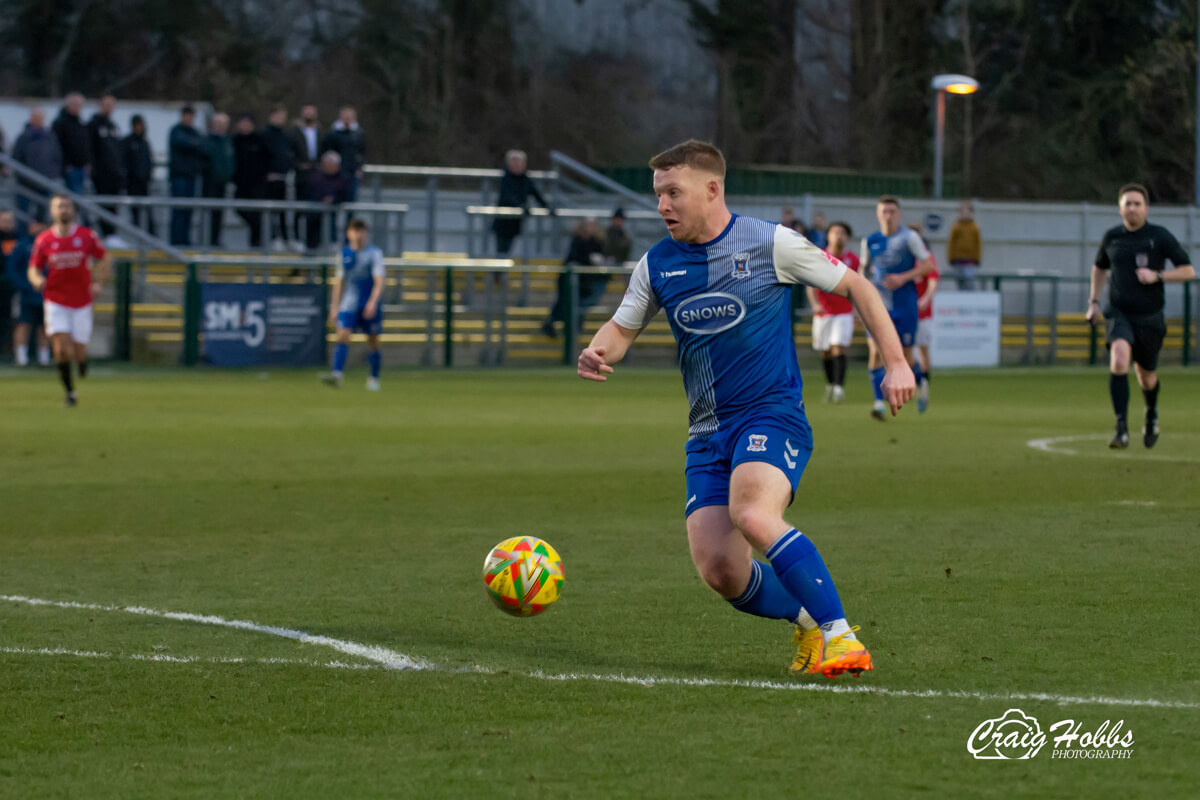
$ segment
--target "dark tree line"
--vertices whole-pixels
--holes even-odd
[[[654,0],[675,5],[708,58],[717,89],[686,122],[676,110],[696,105],[696,97],[663,98],[640,56],[564,51],[533,60],[518,44],[523,14],[520,0],[0,0],[0,91],[9,95],[60,95],[71,89],[137,98],[208,100],[223,109],[264,111],[272,102],[319,104],[328,123],[341,102],[356,104],[372,145],[372,160],[411,163],[495,164],[503,150],[519,142],[538,158],[555,147],[597,164],[640,164],[648,152],[692,131],[715,138],[734,161],[928,173],[931,160],[931,75],[963,71],[980,79],[980,93],[948,102],[947,172],[977,196],[1106,199],[1123,180],[1142,180],[1163,201],[1190,200],[1193,169],[1197,11],[1194,0],[905,0]]]

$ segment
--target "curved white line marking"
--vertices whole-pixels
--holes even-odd
[[[1200,709],[1200,703],[1151,699],[1116,698],[1101,696],[1069,696],[1044,693],[993,693],[930,689],[926,690],[892,689],[865,684],[856,685],[674,677],[632,676],[621,674],[524,672],[504,669],[505,674],[543,681],[592,681],[650,687],[663,686],[740,688],[844,694],[860,694],[892,697],[966,699],[985,701],[1041,701],[1069,705],[1095,705],[1184,709]],[[414,671],[437,671],[464,674],[495,674],[497,670],[480,666],[457,669],[448,669],[386,648],[309,634],[296,630],[209,615],[162,611],[140,607],[127,607],[67,601],[55,601],[16,595],[0,595],[0,600],[36,606],[122,612],[180,621],[214,625],[274,635],[308,644],[321,645],[374,662],[371,666],[345,665],[333,661],[321,666]],[[3,648],[0,652],[19,652],[42,655],[69,655],[94,658],[110,657],[105,653],[51,649],[28,651],[18,648]],[[137,660],[175,661],[167,657],[136,656],[127,656]],[[290,662],[314,665],[318,662]],[[228,663],[242,663],[236,659]],[[281,660],[271,663],[289,663]]]
[[[177,656],[160,653],[138,654],[116,654],[108,652],[69,649],[60,647],[48,648],[35,648],[0,646],[0,654],[55,656],[68,656],[81,658],[123,660],[185,664],[195,663],[216,664],[294,665],[337,669],[368,670],[380,668],[375,664],[355,664],[334,660],[323,662],[284,658],[245,658],[239,657]]]
[[[1135,453],[1108,450],[1083,452],[1062,445],[1068,443],[1091,441],[1104,441],[1110,439],[1110,434],[1083,434],[1077,435],[1041,438],[1028,440],[1026,444],[1030,448],[1044,452],[1065,455],[1098,457],[1127,460],[1145,460],[1190,463],[1200,463],[1200,457],[1186,457]],[[1174,434],[1173,438],[1183,434]]]

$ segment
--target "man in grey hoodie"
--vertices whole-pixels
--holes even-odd
[[[13,159],[55,182],[61,180],[63,172],[63,160],[61,148],[57,137],[46,126],[44,109],[35,108],[30,111],[30,120],[14,145]],[[18,191],[17,206],[24,217],[43,217],[46,213],[44,199],[47,194],[28,181],[18,179],[18,185],[24,191]],[[43,199],[41,203],[26,196],[31,190]]]

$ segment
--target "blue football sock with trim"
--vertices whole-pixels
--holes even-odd
[[[923,380],[924,374],[922,367],[919,361],[914,361],[912,369],[914,374],[916,387],[919,387]]]
[[[374,351],[369,353],[368,359],[370,370],[370,376],[373,378],[378,379],[380,374],[381,364],[381,351]]]
[[[348,345],[338,343],[335,348],[333,360],[332,370],[337,373],[343,373],[348,356]]]
[[[844,612],[832,578],[823,560],[812,542],[793,527],[781,536],[765,553],[782,586],[796,599],[818,624],[822,624],[844,618]]]
[[[882,388],[882,383],[887,371],[882,366],[869,371],[870,378],[875,400],[882,402],[884,398]]]
[[[773,570],[765,569],[761,562],[753,560],[750,580],[744,592],[739,597],[727,600],[736,610],[756,616],[772,619],[783,619],[794,623],[802,610],[800,602],[786,590]]]

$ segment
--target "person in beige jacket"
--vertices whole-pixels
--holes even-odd
[[[979,227],[974,218],[973,202],[967,201],[960,206],[958,219],[952,227],[949,238],[947,252],[948,261],[957,279],[958,289],[974,289],[974,277],[980,265],[982,253],[982,245]]]

